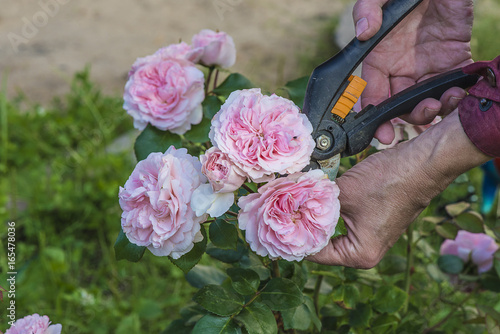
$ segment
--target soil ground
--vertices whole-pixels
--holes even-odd
[[[225,31],[234,38],[238,52],[236,65],[231,69],[247,76],[258,85],[274,87],[305,73],[297,73],[299,56],[306,57],[316,51],[318,32],[345,8],[346,1],[317,0],[313,1],[217,0],[88,0],[84,1],[68,0],[7,0],[2,3],[0,14],[0,73],[7,84],[7,93],[10,98],[22,91],[30,102],[46,104],[54,97],[66,93],[69,89],[69,83],[74,73],[81,70],[87,65],[91,64],[91,79],[99,85],[105,94],[122,94],[127,72],[136,58],[150,54],[163,46],[183,40],[190,43],[192,35],[205,28]],[[325,59],[332,55],[325,55]]]

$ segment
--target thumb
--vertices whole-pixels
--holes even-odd
[[[354,6],[353,11],[353,17],[355,24],[356,37],[361,41],[365,41],[372,37],[379,30],[381,26],[383,16],[381,7],[389,0],[358,0]]]

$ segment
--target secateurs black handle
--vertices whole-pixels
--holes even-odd
[[[377,106],[369,105],[358,113],[351,112],[346,118],[343,128],[346,134],[345,146],[340,143],[335,143],[332,154],[340,153],[344,156],[350,156],[358,153],[364,150],[370,143],[378,127],[382,124],[392,119],[411,112],[418,103],[427,98],[432,98],[439,99],[445,91],[453,87],[467,88],[473,86],[479,79],[479,75],[470,75],[465,73],[460,69],[455,69],[428,79],[406,89],[386,100]]]
[[[321,123],[324,117],[331,117],[330,111],[333,107],[347,86],[349,77],[370,51],[405,17],[423,0],[391,0],[382,7],[383,13],[383,19],[381,28],[374,36],[367,41],[359,41],[356,37],[342,50],[337,54],[316,68],[311,74],[304,99],[303,112],[308,118],[313,126],[313,138],[317,137],[317,132],[320,131]]]

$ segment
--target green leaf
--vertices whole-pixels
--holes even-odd
[[[392,330],[396,329],[399,323],[399,319],[394,315],[385,314],[376,318],[373,322],[370,327],[370,329],[372,329],[374,333],[387,333],[391,331]]]
[[[154,127],[149,123],[148,125],[137,138],[135,142],[134,149],[136,157],[138,161],[145,159],[150,153],[155,152],[159,152],[163,153],[172,145],[177,148],[182,147],[182,140],[180,136],[176,134],[172,133],[168,131],[163,131],[158,129]]]
[[[202,103],[203,109],[204,118],[211,120],[216,113],[220,110],[222,103],[218,97],[212,95],[208,95]]]
[[[261,292],[261,297],[263,302],[269,306],[273,310],[278,311],[296,307],[303,303],[304,300],[302,292],[294,282],[288,279],[284,278],[274,278],[269,281]]]
[[[193,249],[189,252],[178,259],[173,259],[169,257],[169,259],[173,264],[179,268],[186,274],[199,262],[202,256],[205,252],[207,243],[207,237],[205,229],[202,226],[201,231],[203,236],[203,240],[197,243],[195,243]]]
[[[459,203],[450,204],[446,206],[445,207],[446,212],[452,217],[456,217],[457,216],[465,211],[470,208],[470,203],[466,202],[457,202]]]
[[[407,300],[408,296],[405,291],[395,286],[390,285],[388,286],[383,286],[377,290],[376,294],[373,297],[372,302],[373,308],[379,312],[384,313],[389,313],[389,314],[397,312],[404,304]]]
[[[238,235],[238,231],[235,225],[227,222],[219,218],[210,224],[209,231],[209,237],[212,243],[217,247],[223,249],[230,249],[237,250]]]
[[[234,91],[238,90],[247,89],[255,87],[250,81],[249,79],[238,73],[232,73],[216,88],[212,92],[216,94],[222,96],[226,98]]]
[[[228,277],[225,273],[219,269],[211,266],[206,266],[198,264],[188,272],[185,276],[186,280],[194,287],[199,289],[209,284],[220,284]]]
[[[138,246],[134,244],[130,243],[130,242],[124,233],[121,228],[114,245],[115,255],[117,261],[125,259],[132,262],[137,262],[143,257],[146,247],[144,246]]]
[[[231,279],[232,283],[232,287],[233,287],[235,291],[243,295],[248,295],[256,293],[258,289],[260,283],[260,279],[258,274],[254,271],[250,269],[236,268],[227,268],[227,273]]]
[[[372,309],[369,304],[357,304],[355,309],[352,310],[349,315],[349,324],[350,326],[359,328],[360,327],[367,327],[369,326],[370,318],[371,318],[373,313]]]
[[[290,99],[298,106],[302,109],[306,90],[309,79],[309,76],[305,76],[300,78],[290,81],[285,84],[284,88],[288,93]]]
[[[304,331],[310,328],[311,322],[314,324],[318,331],[321,331],[321,322],[316,313],[313,301],[309,296],[305,296],[305,300],[304,303],[296,308],[281,311],[282,317],[283,317],[284,327],[285,330],[292,329],[302,330]]]
[[[182,319],[177,319],[172,322],[166,329],[161,332],[161,334],[191,334],[192,332],[192,326],[188,326],[186,325],[184,320]]]
[[[257,302],[253,302],[243,310],[240,314],[236,316],[236,319],[242,323],[245,327],[248,333],[249,334],[274,334],[278,333],[278,330],[275,317],[271,310],[267,305]]]
[[[438,283],[442,282],[447,280],[448,277],[442,272],[436,264],[432,263],[428,265],[427,264],[426,270],[429,275],[432,279]]]
[[[458,231],[458,227],[456,225],[449,223],[444,223],[440,225],[437,225],[435,229],[438,234],[444,238],[449,239],[455,239],[457,235]]]
[[[480,275],[480,279],[481,287],[488,290],[495,292],[500,292],[500,279],[496,273],[496,272],[486,272],[488,273],[483,273]]]
[[[203,118],[201,122],[199,124],[193,125],[192,124],[191,129],[184,134],[185,139],[191,141],[191,142],[202,143],[209,141],[209,137],[208,135],[210,130],[211,124],[211,120],[206,118]]]
[[[211,314],[207,314],[198,321],[193,329],[192,334],[237,334],[241,333],[241,328],[229,317],[219,317]]]
[[[251,252],[250,252],[241,257],[239,261],[240,266],[243,268],[247,269],[251,269],[258,273],[260,280],[266,280],[271,276],[269,268],[265,267],[262,263],[261,261],[255,253]]]
[[[400,273],[405,272],[406,268],[406,259],[404,256],[393,254],[389,254],[384,257],[377,266],[377,269],[380,274],[387,275],[394,275]]]
[[[454,218],[455,221],[459,227],[467,231],[474,233],[480,233],[484,232],[484,222],[483,218],[479,213],[472,211],[468,211],[460,214]]]
[[[243,307],[244,303],[244,299],[240,294],[235,294],[219,285],[207,285],[201,289],[194,295],[193,300],[208,311],[221,316],[229,316],[238,313]]]
[[[351,284],[348,284],[344,286],[344,298],[343,300],[346,307],[350,308],[354,308],[359,299],[360,294],[359,290],[356,286]]]
[[[439,267],[443,272],[451,274],[456,274],[460,273],[463,269],[464,265],[462,259],[457,256],[453,255],[441,255],[438,259],[437,263]]]
[[[348,232],[345,226],[345,223],[342,217],[340,217],[337,224],[335,228],[335,231],[332,237],[333,238],[335,238],[339,236],[343,236],[347,235]]]
[[[215,247],[213,244],[210,244],[206,251],[208,255],[216,259],[225,263],[233,263],[239,261],[247,252],[246,244],[240,239],[238,239],[237,244],[236,250],[228,249],[223,249]]]

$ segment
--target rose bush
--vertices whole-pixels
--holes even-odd
[[[226,33],[204,30],[193,37],[191,46],[183,42],[162,48],[152,55],[140,58],[133,64],[126,87],[124,106],[143,130],[133,146],[139,163],[118,195],[122,211],[122,229],[115,244],[116,258],[139,262],[147,247],[154,255],[164,256],[184,272],[187,282],[197,289],[192,299],[195,304],[188,304],[180,312],[180,318],[172,322],[163,333],[352,333],[409,333],[432,332],[441,326],[451,332],[466,331],[475,332],[476,323],[492,321],[489,317],[500,317],[489,293],[500,292],[500,260],[495,259],[496,243],[485,239],[460,242],[466,231],[500,235],[498,223],[485,222],[479,214],[449,194],[444,203],[432,203],[430,207],[436,215],[418,219],[375,269],[367,272],[348,268],[321,266],[301,260],[318,252],[334,238],[348,233],[340,216],[339,189],[321,170],[303,171],[315,146],[310,122],[300,111],[308,78],[297,79],[276,90],[275,94],[265,94],[241,74],[230,73],[225,69],[234,63],[235,49],[231,38]],[[413,126],[395,119],[396,142],[417,135],[429,126]],[[481,290],[487,296],[473,312],[462,306],[467,299],[459,293]],[[340,172],[374,152],[372,148],[356,156],[342,159]],[[451,277],[466,278],[464,286],[457,285],[459,299],[446,283],[454,282]],[[429,291],[442,291],[444,303],[438,299],[428,306]],[[479,267],[480,276],[462,263],[470,257]],[[443,238],[450,239],[443,244],[441,256],[436,255]],[[423,302],[427,306],[424,313],[415,312]],[[413,264],[417,259],[426,263],[417,267]],[[211,259],[200,263],[205,254]],[[465,316],[471,324],[462,323]]]

